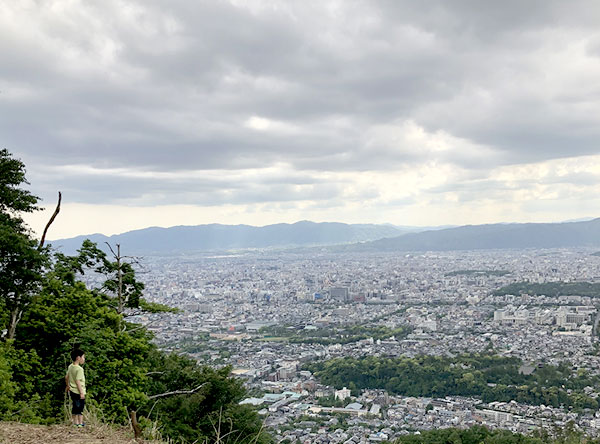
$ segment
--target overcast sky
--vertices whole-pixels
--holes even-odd
[[[26,163],[30,188],[48,209],[29,218],[32,228],[40,232],[54,206],[58,189],[63,192],[63,210],[48,236],[53,239],[97,232],[111,234],[144,227],[220,223],[261,225],[302,220],[409,225],[473,224],[506,221],[557,221],[600,215],[600,4],[596,1],[350,1],[182,1],[54,1],[0,0],[0,144]]]

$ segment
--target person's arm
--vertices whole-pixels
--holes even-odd
[[[83,368],[79,367],[77,370],[77,373],[75,381],[76,385],[77,385],[80,396],[80,399],[85,399],[85,395],[86,395],[85,391],[81,382],[84,378],[84,375]]]
[[[80,380],[75,379],[77,380],[75,381],[79,391],[80,395],[80,399],[85,399],[85,393],[81,384]]]
[[[65,377],[66,387],[65,391],[68,392],[70,390],[69,381],[69,374],[67,373]]]

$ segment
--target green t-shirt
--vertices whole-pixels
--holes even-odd
[[[86,394],[85,379],[84,370],[80,365],[70,364],[68,368],[67,373],[69,380],[69,390],[77,394],[81,394],[77,386],[76,381],[78,380],[80,381],[84,396]]]

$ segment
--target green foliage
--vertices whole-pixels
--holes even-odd
[[[86,355],[85,373],[88,405],[98,408],[105,420],[126,423],[131,409],[162,421],[164,435],[182,443],[207,438],[214,441],[216,427],[221,430],[221,442],[245,442],[268,443],[271,439],[262,429],[261,421],[253,409],[237,404],[246,394],[241,382],[229,376],[230,368],[216,369],[199,366],[194,360],[174,355],[163,355],[152,342],[152,336],[145,328],[125,321],[120,309],[124,307],[153,311],[177,311],[160,304],[148,303],[141,297],[144,285],[136,279],[134,267],[117,254],[114,262],[92,242],[86,240],[76,256],[69,256],[57,252],[50,258],[48,249],[40,249],[20,217],[20,213],[34,211],[37,198],[19,186],[26,183],[24,165],[5,150],[0,151],[0,328],[7,327],[9,337],[0,344],[0,418],[33,422],[61,421],[66,401],[65,372],[70,361],[69,352],[75,347],[83,348]],[[106,280],[100,289],[89,289],[78,277],[89,272],[103,274]],[[192,393],[179,393],[198,386]],[[141,416],[141,424],[151,423]],[[115,303],[116,294],[123,296]]]
[[[582,430],[577,427],[573,421],[568,421],[563,428],[556,426],[549,430],[547,429],[537,429],[532,432],[531,436],[541,441],[545,444],[600,444],[600,439],[596,438],[591,438],[585,435]]]
[[[73,282],[78,275],[84,275],[91,272],[102,275],[106,278],[100,289],[93,290],[103,295],[115,309],[119,304],[116,298],[119,291],[119,269],[121,274],[121,287],[124,306],[128,308],[138,308],[143,311],[151,313],[167,312],[178,313],[179,309],[160,304],[146,301],[142,296],[144,284],[136,279],[135,271],[131,263],[121,261],[110,261],[106,253],[95,244],[86,238],[76,256],[66,256],[60,253],[56,254],[55,272],[60,274],[65,281]]]
[[[51,395],[44,392],[44,386],[35,377],[41,370],[41,361],[35,350],[26,351],[14,347],[13,340],[0,344],[0,387],[3,395],[0,395],[0,416],[8,419],[38,423],[47,422],[48,415],[51,410]],[[7,374],[9,378],[8,383],[3,381]]]
[[[12,372],[10,362],[6,355],[7,353],[7,345],[6,344],[0,344],[0,417],[5,416],[13,407],[14,396],[17,389],[16,383],[12,378]]]
[[[0,360],[0,378],[13,382],[19,389],[19,398],[25,395],[35,401],[32,417],[37,423],[45,418],[58,420],[62,415],[65,370],[69,362],[68,353],[77,343],[86,353],[86,384],[88,388],[88,404],[99,407],[107,421],[126,423],[129,409],[137,409],[140,415],[149,414],[153,406],[152,419],[158,418],[163,424],[163,434],[174,439],[187,439],[191,441],[214,434],[213,423],[217,424],[220,418],[232,430],[239,430],[246,436],[260,435],[258,442],[263,443],[270,439],[267,434],[261,432],[261,422],[254,411],[236,404],[246,393],[240,381],[229,377],[229,369],[216,370],[198,366],[192,359],[171,355],[163,355],[151,342],[152,337],[145,328],[124,321],[122,315],[115,311],[110,297],[101,292],[92,291],[75,278],[78,264],[86,263],[79,257],[57,256],[54,268],[45,275],[41,292],[33,300],[18,327],[17,341],[10,346],[11,354],[10,365],[2,365],[4,361]],[[206,382],[199,393],[175,395],[149,401],[149,396],[169,391],[188,390]],[[0,398],[0,404],[6,398],[13,411],[18,407],[9,383],[2,383],[6,388],[7,397]]]
[[[17,221],[21,220],[18,214],[22,212],[31,212],[37,209],[36,205],[38,201],[37,197],[20,187],[24,184],[28,184],[25,175],[25,165],[18,159],[13,158],[11,154],[5,149],[0,149],[0,213],[5,214]]]
[[[1,319],[0,331],[6,327],[9,339],[14,337],[16,327],[25,308],[31,300],[41,278],[43,269],[47,262],[47,251],[38,249],[38,243],[32,238],[28,229],[21,218],[21,213],[35,211],[38,198],[34,196],[28,191],[20,187],[26,183],[24,165],[19,159],[14,159],[6,149],[1,149],[0,154],[0,307]]]
[[[206,366],[201,366],[190,358],[174,354],[166,355],[154,351],[151,358],[153,370],[148,387],[148,394],[161,394],[183,390],[193,390],[201,387],[192,394],[161,397],[151,400],[141,412],[152,419],[157,418],[164,424],[163,435],[170,437],[183,437],[190,441],[211,442],[216,441],[216,430],[220,430],[223,443],[269,443],[271,438],[262,430],[262,424],[256,412],[247,406],[239,406],[239,401],[247,394],[241,381],[229,376],[231,368],[227,367],[216,369]]]
[[[124,421],[127,416],[127,408],[145,399],[141,387],[143,383],[143,365],[150,346],[148,337],[142,336],[143,330],[136,336],[120,330],[121,317],[110,306],[107,300],[87,289],[82,282],[62,279],[58,273],[50,272],[46,276],[41,293],[34,300],[19,325],[15,346],[21,350],[35,350],[40,359],[40,368],[34,372],[39,393],[52,393],[51,414],[58,418],[62,410],[65,370],[70,360],[69,353],[75,344],[81,344],[90,362],[95,363],[86,369],[86,382],[90,390],[89,402],[100,404],[108,420]]]
[[[207,437],[214,433],[212,426],[220,418],[233,428],[251,436],[260,432],[261,423],[255,412],[237,405],[246,393],[240,381],[229,377],[229,369],[216,370],[199,366],[191,359],[174,355],[164,356],[151,342],[151,336],[145,328],[124,322],[121,315],[111,306],[112,299],[102,293],[89,290],[82,282],[75,280],[73,271],[68,265],[86,263],[82,258],[58,256],[54,270],[46,274],[41,293],[36,297],[20,324],[16,350],[35,349],[39,360],[26,359],[17,361],[37,365],[37,369],[19,372],[25,376],[17,381],[22,388],[34,383],[31,392],[52,393],[51,414],[58,419],[62,408],[65,369],[68,363],[68,353],[76,343],[86,351],[87,362],[85,369],[89,403],[100,408],[107,421],[126,422],[129,409],[137,409],[141,416],[153,409],[152,416],[164,421],[164,435],[174,438],[188,438],[192,441],[200,437]],[[202,391],[194,394],[171,396],[148,402],[148,396],[165,392],[187,390],[205,383]],[[269,438],[265,433],[258,442],[267,442]]]
[[[584,372],[573,374],[569,365],[565,362],[559,366],[545,366],[530,375],[520,374],[519,369],[522,363],[518,358],[503,357],[486,354],[469,354],[453,358],[429,356],[421,356],[414,358],[390,358],[369,356],[358,359],[354,358],[340,358],[328,361],[309,364],[305,367],[314,373],[324,383],[338,388],[355,386],[358,390],[369,388],[385,389],[391,393],[407,396],[424,396],[443,397],[448,395],[480,397],[485,402],[514,400],[521,403],[550,405],[556,407],[563,405],[581,409],[598,409],[598,399],[590,397],[583,392],[585,386],[595,386],[600,383],[600,377],[588,375]]]
[[[319,328],[314,330],[296,329],[285,327],[265,327],[259,331],[267,338],[284,338],[291,343],[316,344],[328,345],[335,344],[346,344],[369,338],[376,340],[389,338],[393,336],[397,338],[402,338],[407,336],[412,330],[409,326],[403,326],[392,329],[384,326],[375,326],[356,325],[337,328]]]
[[[600,297],[600,283],[580,282],[558,282],[540,283],[518,282],[503,287],[495,291],[494,295],[500,296],[507,295],[520,295],[524,294],[537,295],[544,295],[554,297],[576,295],[581,296]]]
[[[120,311],[122,307],[133,308],[139,308],[142,294],[143,294],[144,284],[136,279],[135,275],[135,271],[131,263],[124,261],[119,252],[115,253],[115,261],[110,260],[105,252],[100,249],[96,244],[86,239],[78,251],[79,255],[72,259],[73,263],[78,266],[77,272],[83,274],[87,271],[91,271],[105,276],[105,280],[100,290],[107,296],[112,296],[115,305]],[[120,293],[121,300],[117,300]]]
[[[467,429],[450,428],[422,431],[418,434],[413,434],[402,436],[395,441],[395,444],[499,444],[541,444],[544,442],[538,438],[523,435],[511,432],[507,430],[490,430],[481,426],[475,426]]]
[[[153,302],[149,302],[142,298],[139,298],[139,305],[138,303],[139,308],[145,312],[150,313],[159,313],[163,312],[174,313],[180,313],[183,311],[175,307],[171,307],[167,305]]]
[[[573,423],[569,422],[564,428],[553,430],[551,434],[546,430],[538,429],[529,436],[511,432],[507,430],[498,429],[492,430],[482,426],[474,426],[468,429],[448,428],[422,431],[417,434],[411,434],[402,436],[393,442],[397,444],[598,444],[599,440],[586,437],[582,432],[576,429]]]
[[[337,399],[332,395],[324,397],[322,397],[317,399],[317,400],[318,405],[325,407],[344,407],[345,405],[344,401]]]
[[[39,251],[37,241],[31,238],[25,229],[17,229],[9,223],[2,223],[7,220],[0,213],[0,296],[2,306],[6,313],[4,325],[10,328],[8,314],[17,313],[30,302],[33,292],[37,290],[43,272],[43,268],[47,263],[46,250]]]

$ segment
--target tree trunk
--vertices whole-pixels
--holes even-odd
[[[130,416],[132,427],[134,431],[134,437],[136,440],[141,437],[142,431],[142,430],[137,420],[136,410],[132,410],[130,413]]]
[[[9,322],[7,335],[7,339],[15,339],[16,329],[17,325],[22,317],[23,311],[20,307],[19,298],[16,306],[11,312]]]
[[[120,244],[117,244],[117,258],[116,256],[117,262],[118,284],[118,313],[122,313],[124,307],[123,307],[122,282],[121,257],[120,254]]]

